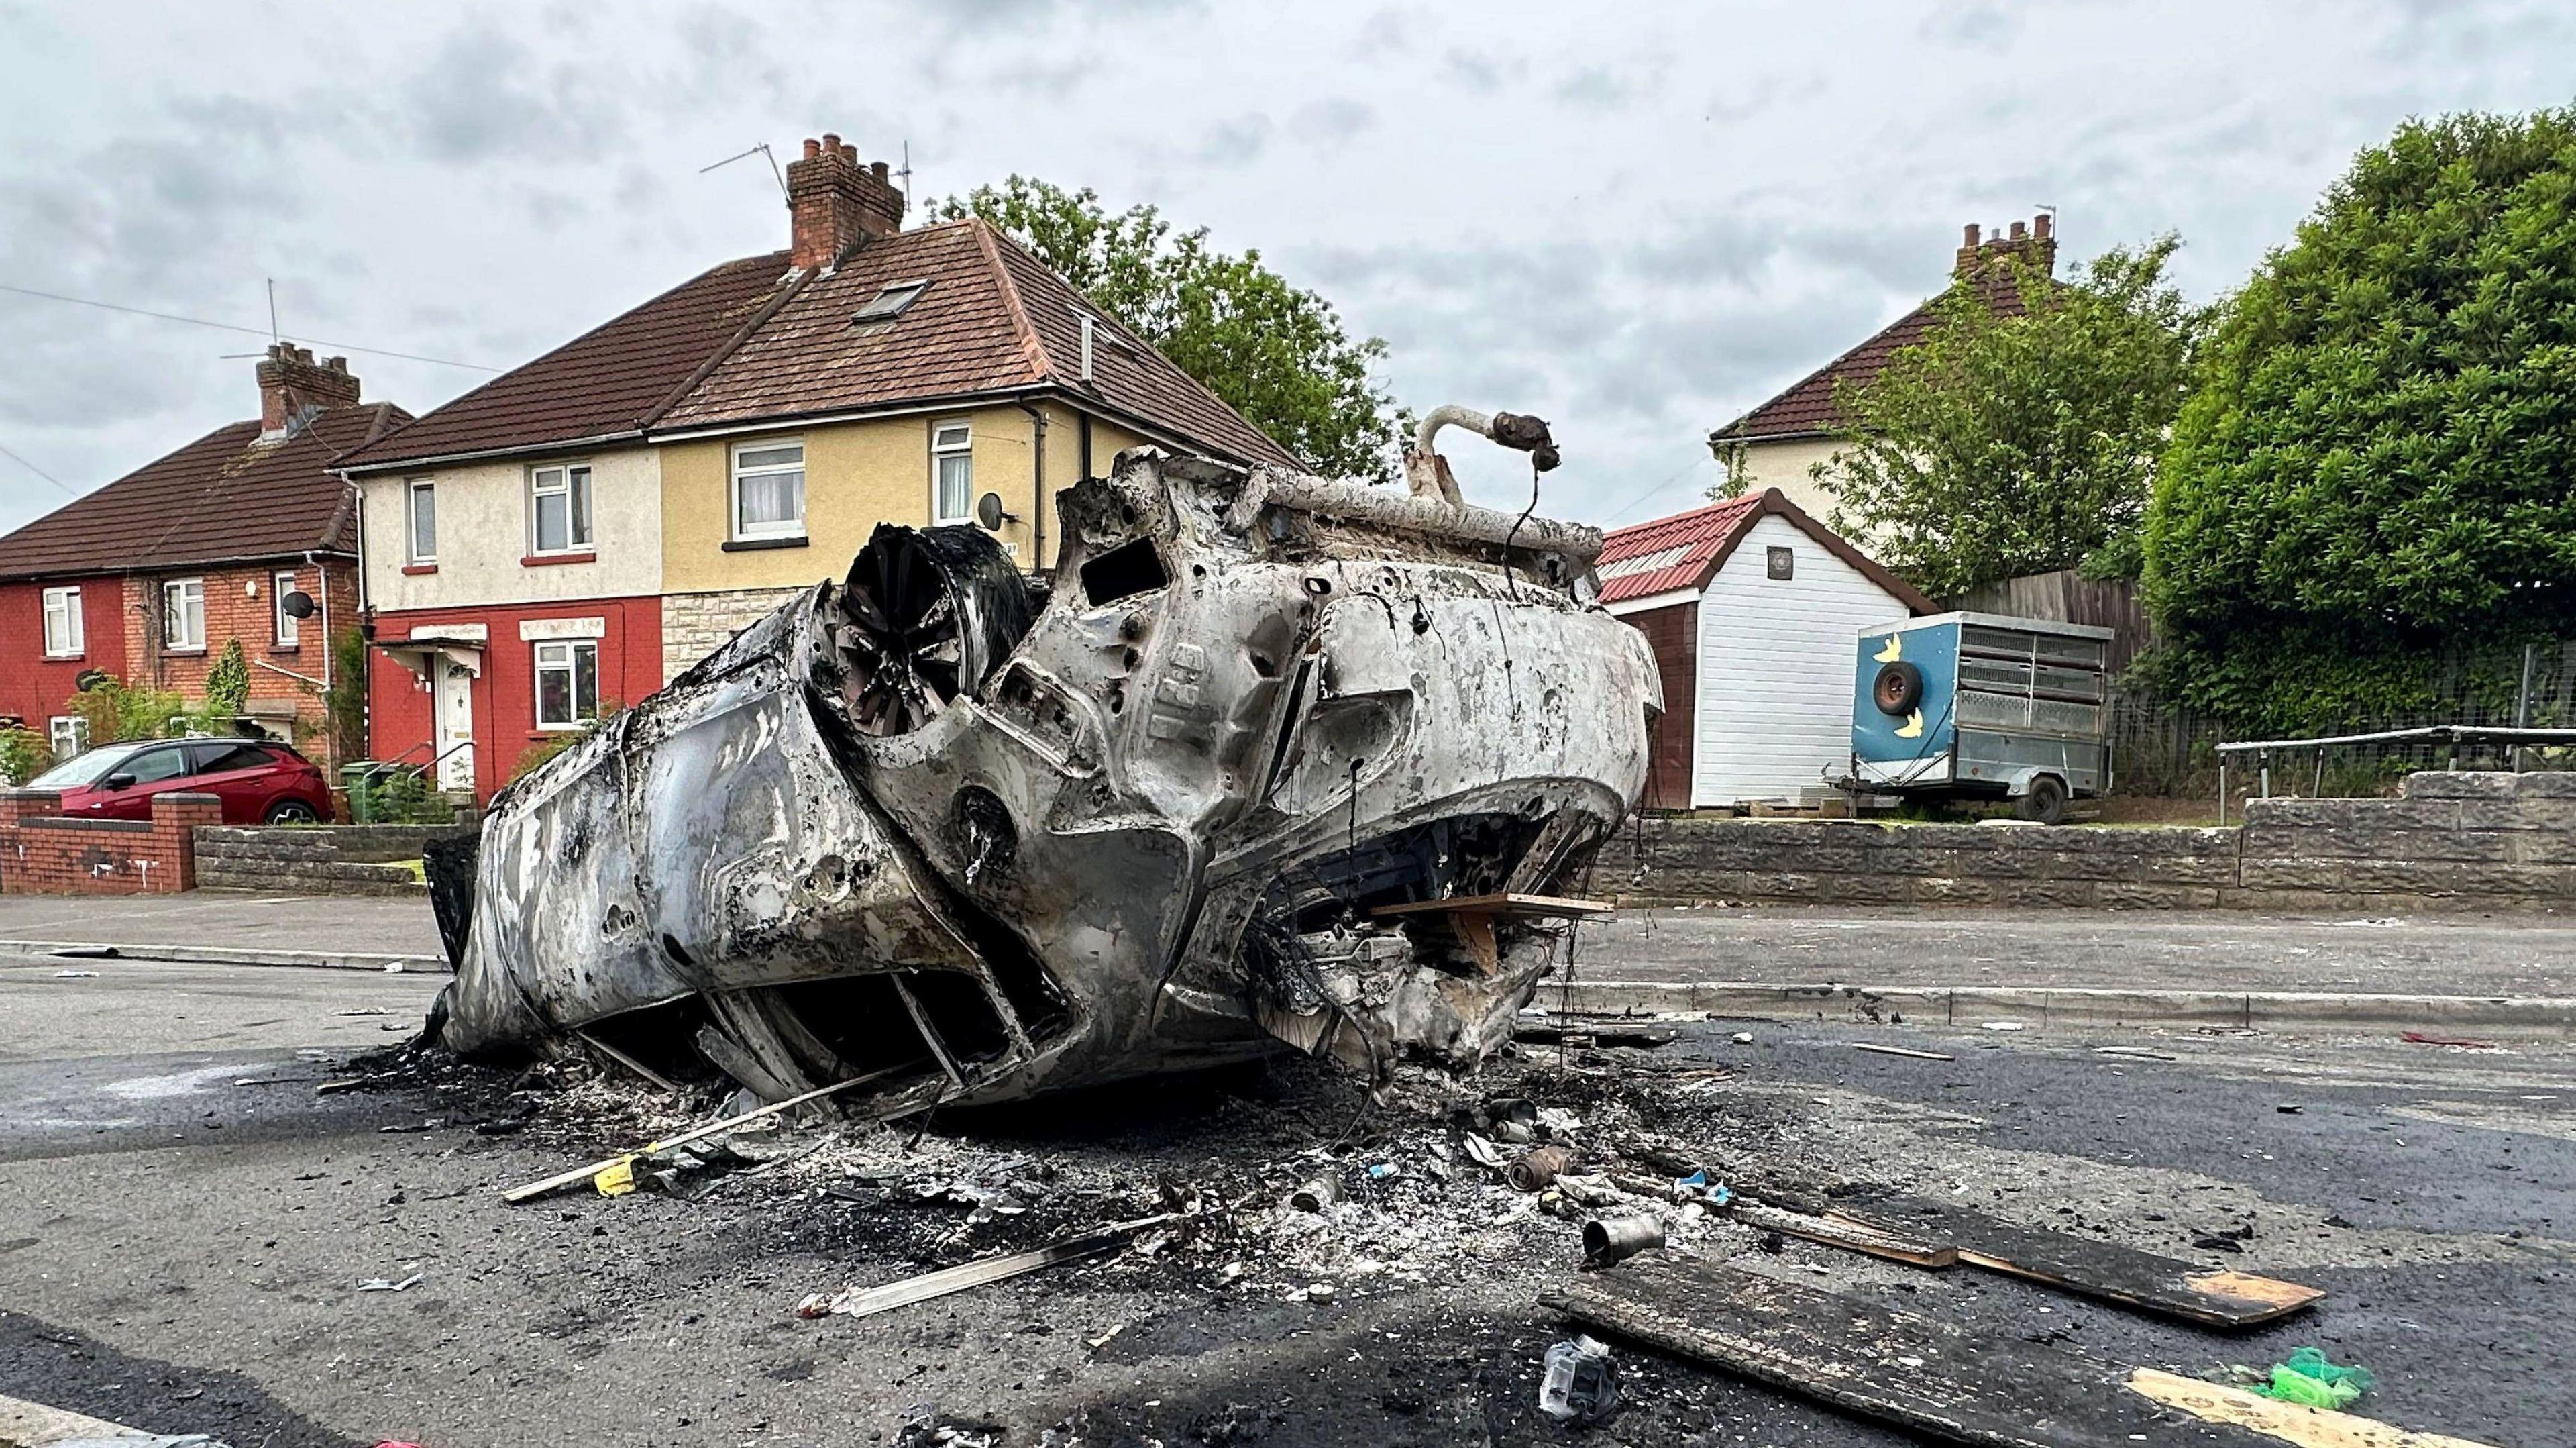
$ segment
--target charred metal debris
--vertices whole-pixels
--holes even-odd
[[[1660,686],[1643,638],[1595,606],[1597,530],[1461,504],[1436,457],[1410,459],[1410,492],[1134,450],[1058,497],[1066,535],[1050,577],[1027,577],[982,529],[880,526],[840,584],[819,584],[495,799],[479,839],[430,860],[433,901],[456,971],[431,1034],[466,1055],[565,1049],[580,1035],[674,1072],[703,1060],[769,1101],[855,1081],[840,1098],[877,1117],[1244,1059],[1289,1047],[1383,1076],[1400,1057],[1470,1069],[1504,1041],[1563,937],[1561,887],[1637,800]],[[1554,462],[1543,422],[1444,410],[1435,415]]]

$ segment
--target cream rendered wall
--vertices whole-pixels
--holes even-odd
[[[1014,518],[996,536],[1023,568],[1033,567],[1034,520],[1037,516],[1033,419],[1015,405],[744,433],[661,445],[665,678],[678,674],[790,594],[825,578],[840,578],[880,521],[925,527],[932,522],[932,431],[938,425],[964,420],[971,427],[975,498],[994,491]],[[731,501],[730,462],[737,446],[800,439],[806,446],[806,545],[728,551]],[[1069,407],[1046,402],[1047,559],[1056,557],[1061,532],[1051,512],[1053,495],[1080,477],[1079,420]],[[1138,441],[1132,434],[1096,421],[1093,425],[1093,467],[1105,475],[1117,451]]]
[[[1810,468],[1817,463],[1830,463],[1840,442],[1831,438],[1812,438],[1748,444],[1742,447],[1732,480],[1742,482],[1741,492],[1756,493],[1768,488],[1777,488],[1794,504],[1821,522],[1829,522],[1836,499],[1810,476]]]
[[[663,487],[658,457],[647,447],[545,460],[588,464],[592,470],[593,561],[526,566],[522,560],[530,550],[528,463],[513,461],[431,468],[407,474],[370,476],[360,481],[365,515],[366,598],[379,612],[658,594],[664,586]],[[424,478],[435,481],[438,553],[435,572],[408,574],[407,483]]]
[[[1848,770],[1856,643],[1862,631],[1909,617],[1907,605],[1780,516],[1760,518],[1712,579],[1700,606],[1692,799],[1694,807],[1722,807],[1750,800],[1791,800]],[[1767,549],[1784,545],[1794,552],[1793,578],[1783,581],[1769,578]]]

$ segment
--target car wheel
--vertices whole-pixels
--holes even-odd
[[[2033,779],[2028,793],[2020,801],[2019,811],[2022,818],[2050,825],[2061,824],[2066,816],[2068,794],[2065,784],[2055,776],[2041,775]]]
[[[312,805],[301,800],[289,799],[280,801],[269,807],[264,817],[266,823],[272,825],[309,824],[318,822],[318,814]]]

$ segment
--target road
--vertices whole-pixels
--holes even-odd
[[[0,966],[0,1392],[162,1431],[217,1431],[241,1447],[588,1442],[821,1445],[892,1436],[910,1404],[1006,1422],[1016,1445],[1081,1412],[1086,1442],[1563,1442],[1529,1407],[1539,1355],[1561,1329],[1529,1305],[1533,1282],[1566,1259],[1495,1263],[1298,1304],[1199,1272],[1113,1264],[1004,1284],[878,1319],[798,1322],[787,1308],[809,1289],[909,1271],[891,1236],[940,1226],[918,1206],[853,1207],[797,1193],[561,1200],[508,1210],[492,1191],[577,1160],[572,1142],[476,1134],[441,1093],[314,1095],[306,1081],[416,1022],[435,980],[342,971],[18,960]],[[2510,1447],[2556,1442],[2576,1412],[2576,1325],[2564,1308],[2576,1255],[2576,1055],[2559,1046],[2473,1051],[2278,1037],[1984,1032],[1725,1023],[1702,1026],[1643,1066],[1727,1065],[1710,1118],[1787,1157],[2191,1256],[2193,1238],[2232,1223],[2256,1228],[2236,1266],[2297,1277],[2332,1294],[2316,1316],[2233,1340],[2150,1321],[1996,1277],[1915,1270],[1803,1246],[1742,1259],[1984,1329],[2047,1336],[2103,1356],[2201,1373],[2316,1342],[2381,1374],[2376,1416]],[[1292,1118],[1275,1086],[1178,1083],[1025,1125],[946,1127],[918,1149],[988,1129],[1077,1173],[1086,1158],[1145,1181],[1258,1148],[1295,1165],[1345,1134],[1347,1113]],[[1623,1348],[1632,1407],[1586,1442],[1889,1446],[1907,1440],[1740,1383]],[[1854,1051],[1863,1038],[1954,1055],[1936,1062]],[[1711,947],[1759,955],[1765,923]],[[2102,1043],[2150,1049],[2174,1061],[2102,1055]],[[419,1275],[402,1294],[356,1289]]]

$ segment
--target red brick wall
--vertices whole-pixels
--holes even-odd
[[[378,642],[405,639],[418,627],[482,624],[488,630],[481,675],[472,683],[476,799],[485,800],[509,779],[522,753],[555,735],[536,729],[534,643],[520,638],[520,623],[530,620],[600,617],[606,628],[598,642],[601,703],[631,704],[662,688],[661,598],[650,596],[382,613],[375,618]],[[370,657],[370,751],[378,759],[426,760],[432,753],[433,710],[428,686],[404,663],[378,649]]]
[[[166,793],[154,796],[149,822],[61,818],[58,795],[49,791],[0,791],[0,893],[115,894],[170,893],[195,889],[194,830],[221,824],[221,801],[210,794]]]
[[[0,583],[0,714],[21,715],[37,733],[45,733],[51,717],[71,713],[65,703],[76,690],[77,676],[85,669],[98,668],[123,678],[128,663],[130,615],[125,610],[122,581],[112,576],[42,582]],[[76,585],[82,589],[84,650],[78,658],[48,659],[44,653],[42,597],[45,588]]]
[[[285,559],[272,563],[212,569],[175,570],[126,578],[127,617],[132,620],[133,681],[202,700],[206,674],[229,640],[239,637],[252,667],[250,697],[256,701],[291,701],[295,707],[295,743],[327,768],[332,764],[325,709],[317,691],[297,679],[258,665],[265,663],[317,681],[328,678],[329,632],[355,622],[357,592],[354,565],[340,559],[318,564]],[[188,577],[204,580],[206,648],[174,653],[163,648],[162,589],[165,582]],[[317,613],[300,621],[296,644],[282,647],[276,640],[273,574],[293,572],[296,587],[316,599]]]
[[[1623,615],[1623,620],[1645,635],[1656,657],[1666,709],[1650,736],[1651,768],[1643,803],[1648,808],[1686,809],[1690,807],[1694,741],[1696,732],[1695,675],[1697,640],[1697,603],[1685,603]]]

